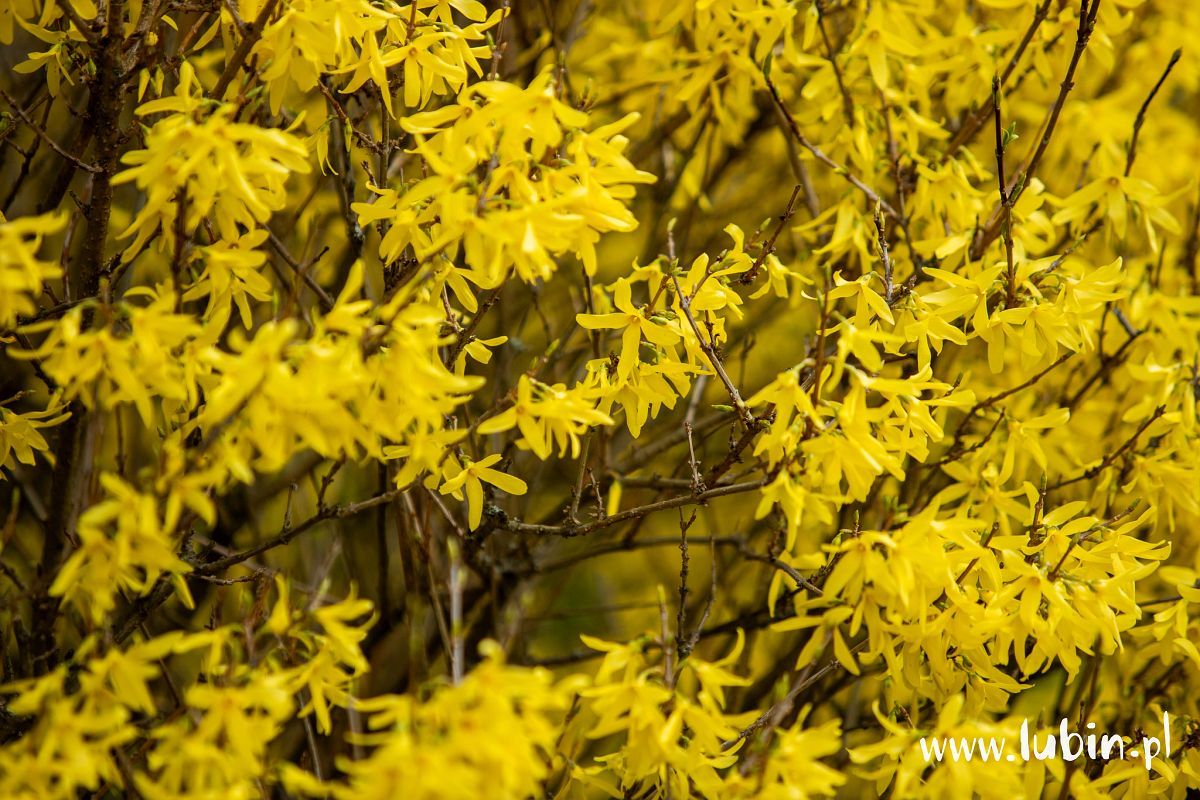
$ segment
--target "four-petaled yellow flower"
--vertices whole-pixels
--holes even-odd
[[[583,327],[589,329],[609,329],[622,330],[622,348],[618,364],[618,375],[623,378],[628,377],[640,359],[639,350],[643,339],[661,347],[670,347],[680,341],[681,335],[665,322],[655,321],[642,310],[633,305],[631,283],[622,277],[614,285],[614,304],[618,311],[608,313],[582,313],[576,315],[577,322]]]
[[[484,498],[483,482],[488,483],[509,494],[522,496],[527,490],[527,485],[523,480],[490,468],[502,459],[499,454],[492,454],[476,462],[467,461],[458,473],[444,482],[439,490],[441,494],[449,494],[457,499],[462,499],[464,490],[468,507],[469,528],[474,531],[481,523]]]

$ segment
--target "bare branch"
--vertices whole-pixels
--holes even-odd
[[[1181,48],[1174,51],[1164,71],[1140,108],[1135,120],[1128,148],[1124,175],[1129,177],[1137,154],[1137,143],[1139,134],[1144,122],[1146,114],[1151,103],[1165,82],[1174,67],[1180,59],[1182,54]]]
[[[101,172],[100,167],[85,162],[69,153],[50,137],[44,128],[35,121],[20,107],[19,103],[0,86],[0,96],[24,124],[28,127],[54,151],[80,169],[93,174]],[[69,6],[69,2],[62,5]]]
[[[782,114],[792,135],[801,146],[808,151],[819,161],[833,170],[866,196],[874,204],[878,205],[890,216],[898,221],[903,220],[898,212],[873,189],[868,186],[844,166],[835,161],[806,138],[784,103],[773,81],[764,75],[764,79],[772,98]]]

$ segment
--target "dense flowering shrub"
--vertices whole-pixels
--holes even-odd
[[[437,798],[1180,797],[1200,792],[1200,192],[1200,56],[1193,48],[1200,6],[1183,0],[544,0],[0,0],[0,797]],[[1125,735],[1119,756],[930,762],[924,739],[1048,733],[1063,720]],[[1171,748],[1148,752],[1165,714]]]

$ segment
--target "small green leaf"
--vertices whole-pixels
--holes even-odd
[[[1003,133],[1002,138],[1002,148],[1006,149],[1013,142],[1019,139],[1019,135],[1016,133],[1017,125],[1016,121],[1013,121]]]

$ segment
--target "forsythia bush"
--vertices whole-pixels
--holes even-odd
[[[504,0],[0,0],[0,798],[422,798],[1194,797],[1200,790],[1200,58],[1193,44],[1200,6],[1186,0]],[[1167,713],[1170,750],[1149,756],[930,762],[921,739],[1052,733],[1060,721],[1120,734],[1133,751]]]

